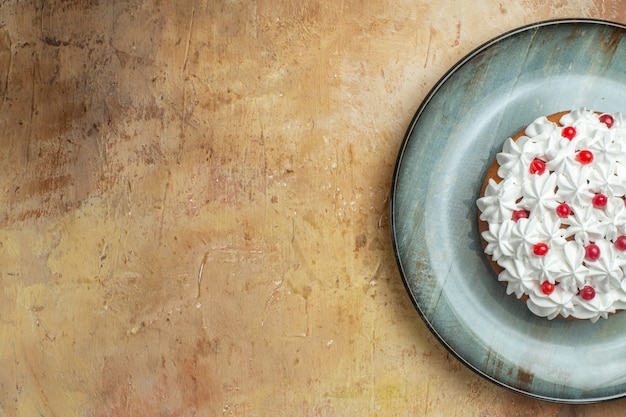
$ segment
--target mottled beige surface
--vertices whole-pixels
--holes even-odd
[[[549,18],[579,16],[626,21],[623,1],[438,1],[345,0],[312,2],[285,0],[219,1],[3,0],[0,9],[0,416],[555,416],[618,416],[625,401],[578,407],[539,402],[506,391],[472,373],[447,353],[421,322],[402,286],[391,249],[387,204],[393,165],[406,127],[424,95],[453,63],[482,43],[514,27]]]

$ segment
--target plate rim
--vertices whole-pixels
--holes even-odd
[[[390,233],[393,253],[400,276],[406,291],[415,309],[423,322],[435,338],[445,349],[465,366],[475,373],[498,386],[507,390],[530,398],[553,403],[572,404],[590,404],[610,401],[626,397],[626,392],[602,397],[590,398],[559,398],[555,396],[547,396],[534,393],[512,386],[498,379],[477,367],[464,358],[443,338],[428,318],[418,303],[409,283],[400,255],[396,230],[396,217],[395,212],[398,181],[406,149],[421,116],[431,101],[450,78],[466,64],[480,54],[502,41],[524,32],[550,26],[582,24],[591,24],[622,29],[626,34],[626,24],[598,18],[560,18],[541,21],[520,26],[490,39],[472,50],[459,60],[442,75],[424,97],[417,108],[403,136],[397,155],[392,175],[389,202]]]

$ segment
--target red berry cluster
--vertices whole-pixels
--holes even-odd
[[[514,210],[512,213],[512,217],[511,219],[516,222],[521,219],[524,218],[528,218],[530,213],[526,210],[522,210]]]
[[[537,158],[536,157],[530,164],[529,170],[531,174],[535,175],[541,175],[545,172],[546,168],[546,166],[545,162]]]
[[[597,193],[592,199],[592,203],[593,207],[600,209],[605,208],[607,204],[608,200],[608,198],[605,194]]]
[[[546,295],[550,295],[554,290],[555,288],[555,284],[550,282],[546,280],[541,284],[541,288],[542,292]]]
[[[537,243],[533,246],[533,251],[534,255],[541,257],[547,255],[548,251],[549,251],[549,247],[546,243],[541,242]]]
[[[591,163],[593,161],[594,157],[593,153],[588,150],[580,150],[576,155],[575,160],[584,165]],[[534,159],[530,165],[530,170],[531,174],[536,174],[541,175],[545,170],[545,162],[539,159]],[[561,132],[561,136],[569,140],[573,140],[577,133],[575,126],[564,126]],[[613,115],[608,114],[602,114],[599,118],[600,122],[605,124],[609,128],[613,127],[614,121]]]
[[[585,247],[585,260],[593,262],[599,259],[601,254],[601,251],[598,245],[594,243],[591,243]],[[597,291],[590,285],[585,285],[579,292],[580,297],[588,301],[594,299]],[[548,245],[544,243],[538,243],[534,245],[534,254],[538,256],[545,256],[548,251]],[[622,235],[613,241],[615,248],[621,251],[626,251],[626,236]],[[549,295],[555,290],[555,284],[545,280],[541,285],[541,290],[544,294]]]
[[[593,161],[594,157],[593,153],[591,151],[587,150],[582,150],[577,153],[575,158],[580,164],[585,165],[589,164]]]
[[[591,300],[595,297],[596,293],[594,288],[592,286],[586,285],[580,291],[580,296],[585,300]]]
[[[556,213],[558,217],[562,218],[566,218],[570,215],[572,211],[570,206],[566,203],[563,203],[556,207]]]
[[[565,138],[571,141],[575,136],[577,132],[575,127],[571,126],[567,126],[563,128],[562,131],[561,135]]]
[[[604,114],[603,114],[599,117],[599,121],[603,123],[609,128],[611,128],[612,127],[614,123],[614,119],[612,115],[607,113]]]

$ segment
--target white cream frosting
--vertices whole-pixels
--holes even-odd
[[[507,293],[518,297],[527,296],[527,306],[536,315],[552,319],[558,316],[596,321],[626,307],[626,252],[615,246],[615,241],[626,234],[626,119],[620,113],[612,114],[613,122],[611,126],[601,120],[601,115],[585,109],[564,113],[558,124],[551,122],[545,117],[538,118],[526,128],[523,135],[514,141],[511,137],[505,141],[502,151],[496,156],[499,180],[490,179],[483,195],[477,202],[481,220],[488,223],[488,229],[482,235],[487,244],[484,251],[503,269],[498,279],[507,283]],[[585,248],[591,244],[597,245],[600,254],[598,259],[588,259]],[[545,163],[545,172],[534,172],[529,168],[537,158]],[[557,207],[564,203],[570,207],[571,213],[565,217],[558,217]],[[594,197],[599,194],[606,196],[606,206],[593,206]],[[547,254],[535,254],[534,248],[539,243],[548,245]],[[593,287],[594,297],[583,297],[580,290],[586,287]],[[579,154],[582,150],[590,152],[593,158],[590,162],[580,159]],[[575,134],[571,139],[563,135],[564,128],[575,128]],[[550,290],[541,285],[546,281],[555,285]],[[515,219],[514,212],[525,212],[525,216]]]

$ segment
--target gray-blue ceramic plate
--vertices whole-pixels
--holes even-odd
[[[534,316],[520,300],[506,295],[504,285],[498,282],[483,253],[478,231],[476,201],[485,172],[506,139],[540,116],[582,107],[603,112],[626,112],[626,26],[595,20],[561,20],[540,23],[518,29],[487,43],[464,58],[439,81],[418,109],[401,147],[394,174],[390,209],[394,250],[404,283],[421,317],[437,338],[460,360],[479,374],[504,387],[539,399],[569,403],[590,403],[626,396],[626,311],[596,322],[556,319],[551,321]]]

